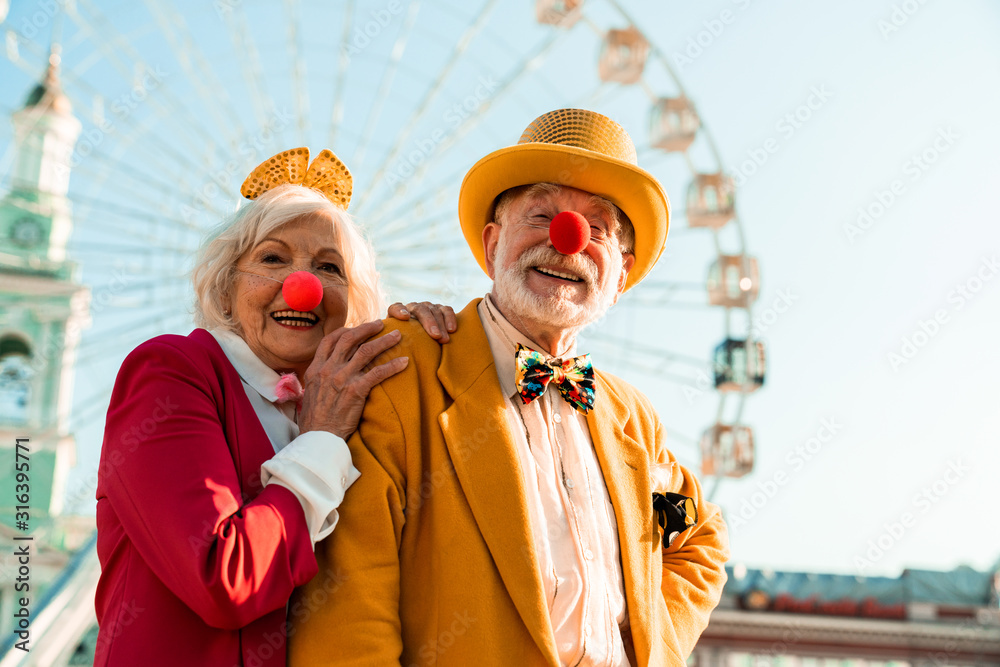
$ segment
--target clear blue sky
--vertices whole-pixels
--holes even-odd
[[[730,517],[734,560],[775,569],[895,574],[905,567],[993,566],[1000,557],[1000,534],[991,510],[997,506],[996,470],[1000,469],[1000,353],[1000,234],[994,194],[1000,181],[1000,104],[995,75],[1000,69],[1000,8],[986,0],[816,3],[729,1],[623,4],[678,73],[713,136],[726,168],[744,173],[737,200],[749,251],[760,260],[763,287],[756,311],[769,352],[769,383],[747,401],[743,419],[755,428],[759,457],[753,476],[721,484],[717,498]],[[189,330],[183,306],[191,300],[183,274],[201,231],[235,206],[234,192],[250,167],[277,150],[297,145],[333,148],[355,172],[358,219],[369,225],[395,298],[437,292],[457,307],[487,288],[456,233],[455,204],[460,176],[479,156],[514,141],[534,115],[559,106],[590,105],[620,120],[642,146],[649,102],[643,91],[595,84],[596,36],[585,24],[558,39],[537,66],[517,75],[525,56],[543,46],[551,32],[534,24],[530,1],[498,4],[359,2],[353,28],[372,26],[371,37],[348,31],[354,50],[343,80],[337,77],[345,4],[296,3],[292,21],[279,5],[221,0],[214,3],[78,3],[80,16],[61,19],[68,90],[88,133],[102,112],[113,130],[89,135],[98,147],[80,158],[71,187],[78,219],[74,248],[96,297],[109,293],[109,304],[95,306],[94,328],[86,334],[76,386],[79,458],[69,486],[80,507],[89,507],[100,438],[101,397],[129,346],[156,333]],[[610,337],[705,358],[722,333],[721,315],[706,308],[641,308],[625,303],[587,339]],[[694,397],[649,370],[650,358],[621,351],[604,354],[608,365],[653,397],[683,462],[697,463],[692,438],[713,420],[718,398],[709,392]],[[19,33],[17,57],[0,58],[0,108],[6,115],[19,106],[41,67],[54,24],[40,3],[20,2],[2,27]],[[664,278],[700,283],[713,253],[707,236],[685,230],[677,214],[662,268]],[[682,213],[687,172],[680,159],[640,150]],[[606,2],[587,0],[587,13],[600,29],[623,24]],[[657,95],[677,93],[661,64],[651,64],[646,79]],[[0,189],[8,187],[11,130],[0,128]],[[481,13],[484,26],[449,70],[456,42]],[[691,153],[701,169],[713,164],[702,139]],[[418,118],[414,113],[444,71],[441,88]],[[400,36],[410,34],[395,71],[390,54]],[[339,80],[344,116],[330,122]],[[292,43],[302,52],[302,77],[294,75]],[[407,154],[428,169],[407,177]],[[253,50],[235,46],[244,22]],[[113,291],[115,270],[127,277],[128,289]],[[436,131],[461,133],[454,143],[438,141]],[[214,194],[212,182],[229,183],[227,194]],[[174,48],[162,25],[173,25]],[[155,8],[170,8],[158,24]]]

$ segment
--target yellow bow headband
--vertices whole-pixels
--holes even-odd
[[[242,184],[241,193],[245,198],[252,200],[271,189],[284,184],[294,184],[315,189],[323,193],[329,200],[342,209],[347,210],[352,194],[353,180],[350,172],[340,159],[328,149],[322,149],[310,166],[308,148],[303,147],[283,151],[263,162],[253,170]]]

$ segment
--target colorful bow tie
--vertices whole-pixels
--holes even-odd
[[[519,394],[524,404],[530,403],[543,393],[551,380],[559,392],[567,402],[582,414],[587,414],[594,404],[594,373],[588,354],[568,359],[564,361],[554,360],[549,361],[539,352],[518,344],[516,356],[516,382]]]

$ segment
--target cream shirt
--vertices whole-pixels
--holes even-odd
[[[576,667],[628,665],[620,630],[627,616],[615,515],[585,417],[568,404],[551,384],[539,398],[527,405],[522,404],[515,385],[515,354],[517,342],[545,354],[541,346],[525,337],[504,319],[488,294],[480,304],[478,312],[488,339],[507,408],[506,412],[519,457],[540,572],[547,598],[550,618],[561,664]],[[576,355],[572,348],[566,356]]]
[[[240,336],[226,330],[212,330],[212,334],[239,375],[248,398],[277,454],[261,466],[262,485],[277,484],[289,489],[302,504],[312,540],[314,544],[331,534],[339,518],[337,510],[348,487],[361,476],[353,465],[349,450],[344,440],[328,431],[313,431],[300,435],[296,420],[295,403],[291,401],[279,404],[274,391],[280,375],[263,363]]]

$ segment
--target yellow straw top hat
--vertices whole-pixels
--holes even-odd
[[[493,220],[496,197],[510,188],[544,182],[571,187],[608,199],[628,216],[635,229],[635,261],[625,286],[626,291],[638,283],[653,267],[663,251],[669,224],[669,200],[661,185],[652,175],[637,166],[636,152],[631,138],[621,126],[609,118],[593,111],[578,109],[559,109],[539,116],[525,130],[517,144],[497,150],[478,161],[466,174],[459,195],[459,218],[465,238],[480,266],[486,270],[482,233],[484,226]]]
[[[351,173],[340,159],[331,150],[323,149],[310,164],[308,147],[301,147],[283,151],[269,158],[256,167],[247,177],[241,187],[241,193],[245,198],[253,200],[274,187],[285,184],[302,185],[319,191],[338,207],[347,210],[352,195],[353,181]]]

